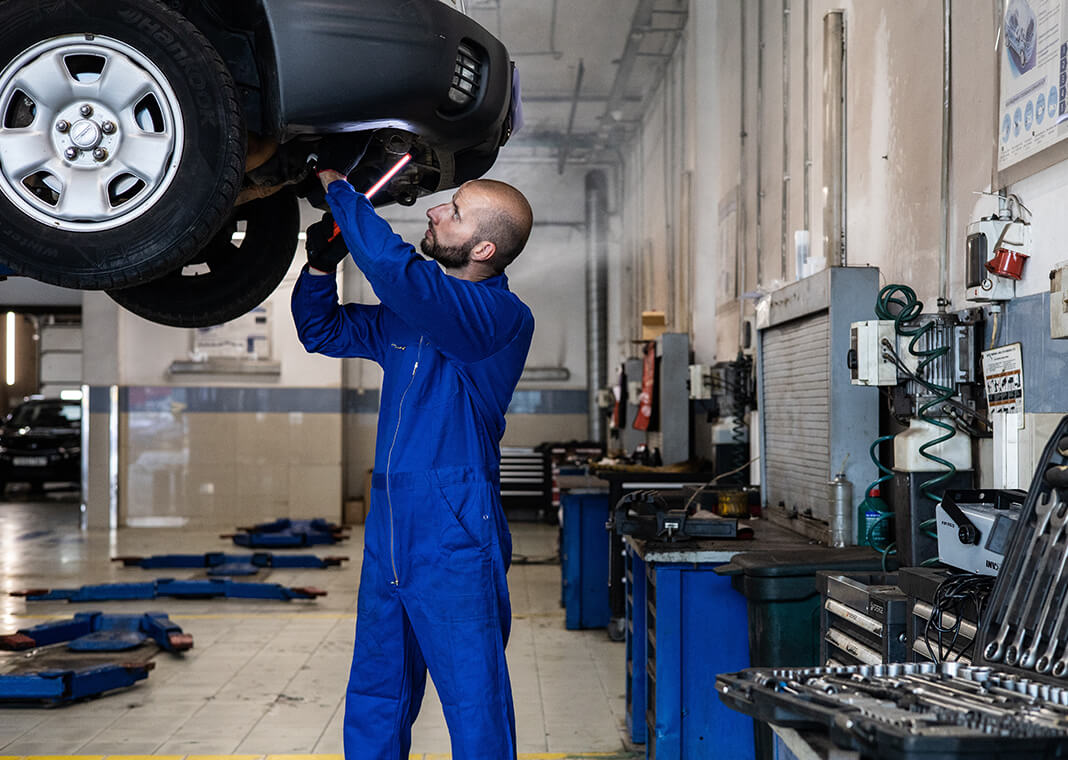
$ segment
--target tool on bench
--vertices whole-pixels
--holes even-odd
[[[78,602],[151,599],[164,596],[168,597],[200,599],[217,598],[236,598],[269,599],[288,601],[295,599],[309,599],[326,595],[325,591],[312,587],[284,587],[278,584],[239,582],[216,578],[205,580],[179,580],[164,578],[151,582],[127,584],[118,583],[112,584],[88,585],[73,589],[35,589],[11,592],[12,596],[24,597],[29,601],[65,600],[71,602]]]
[[[752,538],[752,528],[739,528],[737,518],[724,518],[700,509],[687,508],[677,494],[668,495],[656,490],[637,490],[624,495],[617,503],[606,527],[620,534],[648,540],[675,542],[698,538]]]
[[[188,650],[193,647],[193,637],[171,621],[166,613],[152,612],[139,615],[107,614],[95,611],[76,614],[73,618],[43,623],[29,628],[20,629],[14,634],[0,636],[0,650],[17,651],[47,646],[68,641],[68,648],[75,651],[121,651],[134,648],[150,639],[167,651],[176,652]]]
[[[208,575],[253,575],[263,568],[273,568],[288,569],[296,568],[309,569],[323,569],[340,565],[349,558],[345,556],[332,556],[320,558],[314,555],[278,555],[262,552],[245,555],[225,554],[221,552],[211,552],[200,555],[188,555],[176,554],[145,557],[135,556],[121,556],[111,558],[115,562],[121,562],[128,567],[135,566],[144,569],[179,568],[208,568]]]

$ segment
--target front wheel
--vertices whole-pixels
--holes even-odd
[[[60,286],[93,289],[122,287],[151,279],[189,259],[214,235],[232,208],[243,174],[245,133],[233,78],[215,48],[190,22],[157,0],[95,0],[83,3],[42,3],[37,0],[8,0],[0,4],[0,261],[17,273]]]

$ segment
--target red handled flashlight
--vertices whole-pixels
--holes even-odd
[[[387,173],[363,194],[369,199],[391,180],[411,159],[411,155],[406,153],[386,172]],[[330,241],[332,241],[341,231],[335,221]]]
[[[368,190],[365,193],[365,197],[370,198],[396,175],[411,159],[411,155],[406,153],[399,159],[397,163],[390,168],[385,175]]]

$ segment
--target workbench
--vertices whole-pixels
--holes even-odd
[[[724,706],[713,694],[716,674],[742,669],[750,666],[746,598],[732,588],[731,579],[715,574],[714,568],[732,559],[736,554],[761,550],[798,548],[809,545],[808,539],[762,519],[738,521],[753,530],[754,539],[729,539],[667,543],[624,537],[627,578],[625,598],[627,675],[627,721],[633,742],[646,742],[648,756],[660,760],[714,758],[718,760],[751,759],[755,750],[752,720]]]

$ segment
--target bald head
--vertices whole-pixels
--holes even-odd
[[[502,272],[522,251],[529,237],[533,222],[532,208],[524,195],[516,188],[506,183],[494,180],[479,179],[465,184],[486,201],[479,210],[479,222],[475,236],[476,240],[486,240],[495,244],[496,251],[490,263],[498,273]]]

